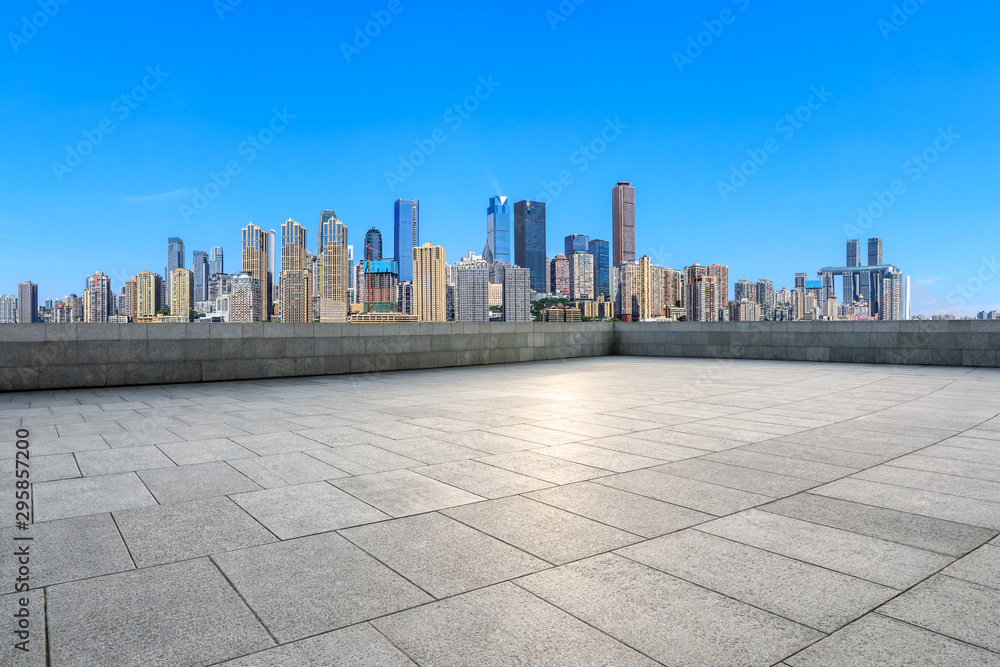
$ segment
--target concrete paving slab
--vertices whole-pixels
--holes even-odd
[[[35,514],[34,519],[36,523],[86,515],[99,514],[121,510],[156,505],[157,501],[135,473],[122,474],[47,482],[33,485]]]
[[[553,487],[550,483],[474,460],[463,460],[415,468],[413,471],[484,498],[493,499]]]
[[[481,497],[408,470],[398,470],[388,472],[334,480],[329,483],[393,517],[400,517],[443,509],[480,501]]]
[[[713,515],[722,516],[772,501],[772,497],[743,491],[651,470],[642,470],[613,476],[600,478],[598,483]]]
[[[290,539],[388,519],[388,515],[324,481],[310,484],[291,486],[233,495],[232,500],[282,540]]]
[[[173,503],[251,491],[261,489],[258,485],[224,462],[201,464],[141,471],[136,473],[160,504]]]

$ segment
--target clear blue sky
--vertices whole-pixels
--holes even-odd
[[[119,284],[142,269],[163,271],[168,236],[181,236],[189,251],[223,245],[230,270],[239,262],[240,229],[250,221],[275,230],[290,216],[306,225],[313,250],[320,209],[335,207],[357,249],[370,225],[381,229],[391,252],[392,203],[399,197],[418,198],[422,207],[422,240],[445,245],[449,261],[484,246],[488,197],[535,198],[566,169],[574,179],[548,207],[548,253],[557,254],[567,233],[611,238],[611,188],[621,179],[637,187],[637,249],[663,266],[728,263],[731,279],[769,277],[778,287],[792,285],[793,273],[843,263],[847,226],[898,178],[907,188],[882,216],[853,236],[884,236],[885,258],[943,297],[963,286],[979,288],[962,301],[967,312],[1000,307],[1000,274],[981,282],[976,278],[1000,251],[997,195],[1000,89],[1000,7],[992,1],[909,0],[916,12],[894,26],[892,0],[809,3],[718,0],[694,3],[563,2],[573,13],[562,17],[558,0],[459,3],[409,0],[339,3],[214,0],[43,0],[54,14],[35,32],[22,21],[41,11],[38,0],[6,0],[0,13],[0,293],[12,293],[23,279],[38,282],[42,300],[82,291],[86,274],[103,269]],[[764,152],[769,138],[777,152],[725,201],[718,186],[751,151]],[[241,172],[202,210],[185,221],[180,208],[233,160]],[[393,191],[385,176],[439,128],[444,141]],[[911,160],[949,128],[960,137],[914,183]],[[52,166],[103,123],[115,127],[70,173]],[[252,159],[244,141],[270,125],[275,109],[296,116]],[[608,120],[627,126],[593,161],[574,152],[601,136]],[[480,77],[500,84],[465,118],[444,113],[478,91]],[[343,53],[375,11],[392,18],[364,48]],[[799,128],[777,124],[810,100],[816,108]],[[707,26],[719,35],[702,34],[703,52],[679,66],[677,59]],[[825,87],[829,100],[809,96]]]

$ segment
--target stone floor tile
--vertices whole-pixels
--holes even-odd
[[[510,437],[543,446],[550,446],[593,439],[584,435],[571,434],[564,431],[541,427],[529,424],[517,424],[513,425],[486,429],[489,432]]]
[[[426,464],[434,464],[471,459],[484,456],[482,451],[442,441],[437,438],[420,437],[403,440],[387,440],[379,444],[380,448]]]
[[[820,463],[858,469],[862,469],[883,463],[893,458],[890,454],[879,455],[872,452],[861,453],[815,446],[778,439],[754,444],[743,447],[737,451],[750,451]]]
[[[782,498],[819,485],[815,481],[771,473],[735,465],[731,465],[699,458],[665,464],[652,469],[656,471],[749,492]]]
[[[469,665],[487,665],[499,667],[633,667],[652,667],[656,663],[564,612],[510,583],[504,583],[376,620],[373,625],[420,664],[444,667],[465,667]]]
[[[141,471],[136,473],[160,504],[173,503],[230,494],[246,492],[261,489],[258,485],[224,462],[209,463]]]
[[[527,497],[646,538],[656,537],[713,519],[714,516],[631,493],[615,488],[591,482],[581,482],[526,494]]]
[[[409,458],[374,445],[366,444],[354,445],[319,449],[312,451],[308,454],[351,475],[364,475],[416,467],[424,465],[421,461]]]
[[[454,520],[437,513],[429,513],[340,531],[341,535],[436,598],[451,596],[525,575],[549,567],[548,563]]]
[[[542,480],[554,484],[564,484],[592,479],[608,475],[610,471],[581,464],[542,454],[535,451],[524,451],[478,458],[481,462]]]
[[[539,502],[518,496],[514,496],[442,511],[442,513],[551,563],[558,564],[605,552],[640,541],[637,536]]]
[[[154,505],[158,502],[134,472],[105,476],[63,480],[33,484],[35,519],[36,523],[86,515],[99,514]]]
[[[277,538],[226,496],[183,503],[116,512],[114,517],[137,567],[144,568],[274,542]]]
[[[1000,482],[1000,466],[923,455],[919,453],[915,453],[892,460],[889,465],[898,467],[970,478]]]
[[[598,483],[713,515],[721,516],[753,507],[774,500],[771,497],[743,491],[651,470],[642,470],[613,476],[600,478]]]
[[[263,627],[220,573],[206,558],[63,584],[47,589],[48,640],[52,664],[103,667],[134,665],[149,667],[209,664],[270,647],[274,645]]]
[[[288,484],[294,485],[339,478],[348,476],[348,473],[329,465],[306,453],[298,452],[289,452],[291,453],[263,456],[251,461],[284,480]]]
[[[367,623],[364,623],[295,642],[236,660],[223,663],[218,667],[415,667],[414,663],[401,652],[387,639]]]
[[[440,440],[476,450],[489,454],[503,454],[537,448],[537,443],[529,442],[525,440],[506,436],[482,430],[443,434],[435,437]]]
[[[46,623],[44,611],[45,607],[45,590],[37,590],[26,594],[0,595],[0,612],[5,620],[5,627],[10,633],[0,645],[0,663],[7,667],[47,667]],[[13,627],[15,614],[22,614],[22,601],[26,601],[29,619],[28,637],[16,636],[12,633],[21,630]],[[21,644],[20,648],[15,646]]]
[[[271,433],[256,435],[234,436],[229,439],[260,456],[307,451],[324,448],[323,444],[297,433],[286,432],[284,433]]]
[[[679,665],[771,665],[822,637],[821,633],[616,555],[606,554],[538,573],[517,581],[523,587],[587,623],[664,664]]]
[[[337,629],[429,602],[432,598],[334,532],[227,553],[213,557],[228,579],[273,635],[282,643]]]
[[[551,487],[552,485],[547,482],[473,460],[463,460],[416,468],[412,471],[488,499],[493,499]]]
[[[31,479],[33,483],[38,483],[66,479],[79,478],[81,474],[74,455],[69,453],[49,456],[32,456],[30,460]],[[4,470],[13,470],[16,464],[11,460],[2,462]]]
[[[825,483],[850,475],[858,469],[838,465],[834,465],[790,457],[773,455],[745,449],[732,449],[722,452],[714,453],[706,456],[705,460],[767,472]]]
[[[311,483],[233,495],[232,500],[281,539],[285,540],[385,520],[389,516],[326,482]]]
[[[699,530],[876,583],[902,590],[915,584],[951,562],[949,557],[849,532],[757,510],[751,510],[699,525]]]
[[[1000,548],[992,545],[985,545],[944,569],[941,573],[949,576],[1000,590]]]
[[[826,633],[835,631],[898,594],[896,590],[695,530],[686,530],[616,551],[621,555],[672,575]]]
[[[159,449],[178,465],[190,465],[256,457],[256,454],[226,438],[173,443],[158,445]]]
[[[548,456],[563,459],[584,465],[614,472],[627,472],[643,468],[651,467],[664,464],[662,460],[627,453],[608,448],[604,448],[582,443],[572,443],[534,450],[534,452]]]
[[[330,483],[365,502],[394,517],[399,517],[442,509],[481,501],[481,497],[408,470],[398,470],[335,480]]]
[[[994,502],[1000,500],[1000,482],[952,475],[887,465],[884,465],[857,473],[853,478],[952,495],[961,497]]]
[[[84,477],[106,475],[158,468],[174,467],[175,463],[166,456],[155,446],[147,446],[119,449],[115,449],[86,452],[79,452],[75,456],[80,469]]]

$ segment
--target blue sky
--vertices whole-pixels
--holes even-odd
[[[548,205],[548,252],[557,254],[567,233],[611,239],[611,188],[622,179],[637,187],[637,247],[661,266],[728,263],[731,279],[770,277],[778,287],[792,285],[794,273],[843,263],[847,236],[883,236],[886,256],[925,288],[959,303],[969,312],[1000,307],[997,188],[1000,91],[1000,9],[995,2],[893,1],[803,3],[730,0],[624,5],[606,0],[442,2],[407,0],[337,3],[212,0],[42,0],[52,17],[38,16],[38,0],[8,0],[0,11],[0,293],[13,293],[21,280],[38,282],[42,299],[82,292],[85,274],[102,269],[119,283],[144,269],[163,271],[167,236],[182,236],[189,251],[223,245],[230,270],[239,262],[240,229],[250,221],[275,230],[290,216],[306,225],[313,250],[320,209],[335,207],[357,248],[369,226],[380,227],[391,250],[392,203],[401,196],[422,201],[422,240],[445,245],[449,261],[484,246],[488,197],[535,199],[562,176],[567,183]],[[891,192],[894,180],[901,195],[861,228],[858,208],[878,210],[877,192]],[[733,166],[764,155],[746,180],[731,180]],[[354,38],[378,17],[385,23],[368,42]],[[66,149],[91,140],[98,145],[77,161]],[[932,164],[915,165],[911,158],[947,147]],[[200,202],[213,173],[227,185]],[[422,149],[411,174],[399,161]]]

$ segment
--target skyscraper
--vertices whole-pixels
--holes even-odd
[[[0,324],[12,324],[17,322],[17,297],[10,295],[0,295]]]
[[[383,259],[383,245],[381,232],[376,228],[372,227],[366,234],[364,244],[364,255],[363,259],[366,261],[378,261]]]
[[[774,296],[774,290],[773,281],[766,279],[760,279],[756,284],[756,296],[755,300],[761,307],[769,307],[773,304]]]
[[[193,314],[194,282],[192,271],[180,268],[173,271],[170,275],[170,315],[174,317],[180,317],[187,321],[191,321]]]
[[[269,236],[267,232],[251,222],[242,232],[242,270],[257,280],[260,292],[261,316],[264,321],[270,319],[271,314],[269,306],[271,302],[269,268],[271,264],[267,252]]]
[[[362,283],[356,286],[356,290],[360,290],[362,295],[361,300],[365,313],[389,313],[398,311],[398,263],[394,260],[379,260],[377,261],[362,261],[364,270],[361,276]]]
[[[715,264],[708,266],[708,275],[717,279],[718,299],[717,309],[728,313],[729,293],[729,269],[728,265]]]
[[[175,237],[169,237],[168,241],[167,262],[164,275],[167,280],[166,287],[169,295],[170,286],[169,282],[169,278],[172,272],[176,269],[185,267],[185,245],[182,239]]]
[[[559,254],[550,261],[550,287],[552,292],[569,296],[571,288],[570,261],[565,255]]]
[[[165,305],[162,300],[163,288],[163,279],[159,275],[149,271],[144,271],[134,278],[137,282],[137,321],[156,317],[158,310],[162,309]]]
[[[878,237],[868,239],[868,266],[883,266],[883,245],[882,238]]]
[[[843,275],[843,300],[845,304],[852,304],[861,299],[861,275],[854,273]],[[849,268],[861,267],[861,260],[860,239],[851,239],[847,241],[846,256],[846,262],[845,266]]]
[[[756,302],[756,285],[750,281],[745,279],[740,279],[734,286],[734,302],[747,301]]]
[[[514,203],[514,265],[529,269],[531,289],[539,293],[547,293],[546,282],[546,204],[527,200]]]
[[[209,275],[225,273],[224,268],[224,255],[222,247],[213,247],[210,251],[210,262]]]
[[[503,312],[502,321],[507,322],[531,322],[533,318],[531,307],[531,297],[530,274],[529,270],[525,268],[503,264],[497,264],[496,266],[501,279],[502,299],[501,303]]]
[[[582,300],[591,300],[595,299],[594,288],[594,257],[587,252],[578,251],[569,256],[570,278],[570,298],[575,301]]]
[[[399,199],[394,203],[394,247],[395,259],[399,264],[400,270],[399,281],[413,282],[413,248],[420,246],[419,221],[419,200]]]
[[[261,299],[261,294],[267,289],[261,285],[259,280],[249,273],[241,272],[232,276],[232,290],[230,298],[229,322],[238,323],[251,323],[260,322],[263,318]]]
[[[709,274],[709,268],[696,264],[685,268],[684,273],[684,303],[687,313],[687,320],[693,322],[713,322],[718,320],[721,307],[720,291],[718,277]]]
[[[279,300],[282,323],[305,323],[312,322],[311,312],[310,275],[307,246],[307,230],[299,223],[290,219],[281,226],[281,268],[279,286]]]
[[[193,254],[192,270],[194,277],[194,302],[203,302],[208,300],[208,291],[209,279],[211,275],[209,257],[208,253],[195,250]]]
[[[38,285],[28,281],[18,285],[18,313],[17,318],[19,323],[38,323]]]
[[[453,268],[456,284],[456,314],[458,322],[489,322],[489,263],[471,254],[457,263]]]
[[[445,322],[447,317],[445,262],[445,248],[427,243],[415,249],[413,261],[413,314],[418,316],[418,322]]]
[[[626,261],[635,260],[635,188],[628,182],[619,182],[613,190],[613,264],[616,268]]]
[[[495,196],[490,199],[487,211],[487,243],[488,253],[485,260],[490,263],[501,262],[511,263],[511,224],[512,208],[506,196]]]
[[[348,293],[350,281],[350,265],[348,253],[348,227],[341,221],[337,219],[335,211],[327,210],[321,216],[318,251],[321,258],[320,270],[322,274],[319,281],[321,302],[321,321],[346,321],[349,309],[348,300]]]
[[[616,295],[616,312],[623,321],[630,321],[637,322],[650,317],[652,312],[652,265],[649,257],[644,257],[639,260],[629,260],[615,268],[617,276],[615,281]]]
[[[564,237],[565,256],[570,257],[576,252],[589,252],[589,236],[578,234],[574,234]]]
[[[119,301],[118,314],[128,317],[132,323],[138,321],[138,281],[136,276],[122,285]]]
[[[795,289],[804,289],[808,276],[806,273],[795,273]]]
[[[588,252],[593,255],[594,271],[594,287],[595,297],[603,295],[610,299],[612,295],[611,288],[611,277],[610,246],[608,242],[604,240],[596,239],[590,241],[588,245]]]
[[[276,295],[276,283],[277,279],[276,266],[277,257],[280,251],[276,249],[276,231],[272,229],[265,232],[267,241],[267,259],[268,303],[263,307],[269,319],[273,315],[274,311],[274,306],[273,302]]]
[[[107,323],[113,312],[114,298],[110,278],[102,272],[98,271],[87,277],[87,286],[84,292],[84,323]]]

